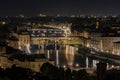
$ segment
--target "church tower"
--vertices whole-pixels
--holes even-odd
[[[97,21],[96,24],[96,29],[100,28],[99,27],[99,21]]]

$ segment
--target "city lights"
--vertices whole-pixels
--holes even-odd
[[[2,0],[0,3],[0,10],[1,8],[0,16],[0,80],[112,80],[120,80],[120,14],[119,16],[120,10],[120,0],[107,0],[101,1],[103,0],[51,0],[53,1],[47,0],[7,0]]]

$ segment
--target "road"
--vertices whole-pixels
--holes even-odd
[[[120,56],[109,54],[111,53],[105,53],[96,51],[92,51],[95,52],[94,55],[94,56],[99,57],[103,59],[106,59],[116,63],[120,65]]]

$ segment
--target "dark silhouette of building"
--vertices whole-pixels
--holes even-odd
[[[106,63],[101,62],[97,64],[97,80],[106,80],[106,77],[107,65]]]
[[[101,62],[97,64],[97,80],[120,80],[120,69],[119,68],[117,69],[113,69],[107,70],[107,64],[102,62]]]

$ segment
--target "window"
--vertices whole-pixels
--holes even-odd
[[[41,64],[39,64],[39,67],[41,67]]]
[[[35,66],[36,65],[32,65],[33,69]]]

